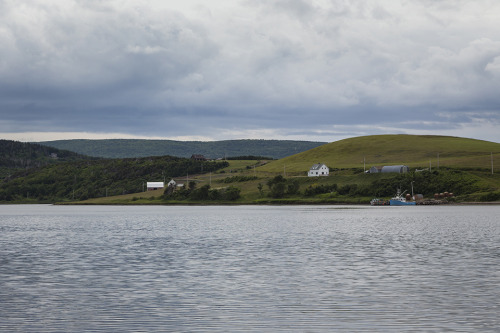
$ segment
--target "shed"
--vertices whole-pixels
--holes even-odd
[[[329,169],[326,165],[321,163],[316,163],[318,164],[314,164],[310,169],[308,173],[308,176],[311,177],[328,176],[329,174]]]
[[[160,188],[164,188],[164,183],[162,182],[147,182],[147,189],[148,191],[162,189]]]
[[[369,169],[369,173],[380,173],[383,167],[381,166],[373,166]]]
[[[409,167],[404,165],[395,165],[391,166],[383,166],[381,170],[382,173],[408,173],[409,171]]]

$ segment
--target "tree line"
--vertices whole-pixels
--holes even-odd
[[[19,171],[4,179],[0,191],[0,201],[9,201],[31,199],[51,202],[69,200],[85,200],[91,198],[142,192],[147,181],[162,181],[188,174],[195,174],[213,172],[225,167],[229,166],[228,162],[195,161],[190,159],[167,156],[142,158],[85,160],[48,165],[38,168]]]

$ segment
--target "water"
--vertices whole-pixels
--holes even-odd
[[[0,331],[42,332],[115,331],[236,332],[240,331],[359,332],[495,332],[500,328],[500,296],[500,206],[381,207],[303,206],[253,207],[134,207],[0,206]]]

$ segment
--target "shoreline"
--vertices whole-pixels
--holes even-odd
[[[67,205],[68,206],[260,206],[287,206],[291,205],[316,206],[347,206],[345,205],[354,206],[368,206],[372,207],[369,203],[358,203],[346,202],[344,203],[340,202],[330,203],[320,202],[316,203],[308,202],[247,202],[244,203],[240,202],[228,203],[230,202],[208,203],[203,203],[195,202],[191,203],[187,202],[163,203],[125,203],[121,202],[101,203],[80,203],[76,202],[66,203],[57,202],[55,203],[49,203],[50,205],[63,206]],[[500,205],[500,201],[493,202],[458,202],[429,205],[414,205],[417,206],[478,206],[482,205],[491,206]],[[381,207],[391,207],[390,205],[380,206]],[[379,206],[372,206],[377,207]]]

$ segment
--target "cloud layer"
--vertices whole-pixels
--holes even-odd
[[[487,0],[423,1],[394,0],[388,1],[254,0],[205,2],[190,0],[177,4],[172,1],[46,1],[8,0],[0,3],[0,133],[60,132],[117,133],[132,136],[221,139],[242,138],[283,138],[333,141],[338,138],[357,135],[385,133],[432,133],[470,136],[500,142],[500,82],[500,2]]]

